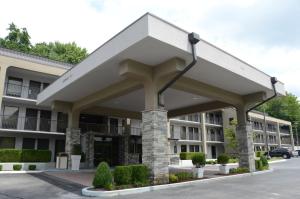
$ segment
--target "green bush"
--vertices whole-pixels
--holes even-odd
[[[29,165],[28,168],[28,170],[32,170],[30,171],[35,170],[36,170],[36,165]]]
[[[192,157],[192,161],[195,166],[196,164],[197,169],[198,168],[205,166],[206,161],[205,154],[203,153],[195,153]]]
[[[93,186],[96,188],[104,188],[110,190],[111,190],[112,184],[113,183],[112,176],[109,166],[106,162],[101,162],[98,166],[96,172],[96,173],[93,180]]]
[[[132,184],[137,185],[145,185],[149,183],[149,171],[148,167],[142,164],[138,164],[140,165],[130,165],[132,173],[132,177],[131,175],[132,180]]]
[[[22,150],[14,149],[1,149],[0,152],[0,162],[21,162],[22,152]]]
[[[196,154],[203,154],[200,152],[181,152],[180,155],[180,159],[183,160],[192,160],[192,157]]]
[[[18,164],[14,164],[13,166],[13,170],[16,171],[20,171],[22,169],[22,165]]]
[[[81,145],[79,144],[74,144],[72,148],[72,155],[82,155]]]
[[[230,158],[228,162],[229,163],[238,163],[239,159],[235,158]]]
[[[131,184],[132,180],[132,167],[130,166],[116,166],[114,172],[113,171],[114,177],[114,181],[116,184],[117,185],[126,185]]]
[[[220,154],[222,155],[218,156],[217,160],[218,164],[220,164],[224,165],[228,163],[229,161],[229,156],[225,154]]]
[[[179,182],[188,180],[193,179],[193,174],[189,172],[179,172],[174,175],[177,177]]]
[[[256,157],[260,157],[265,156],[263,155],[267,152],[265,151],[256,151],[255,153]]]
[[[25,149],[23,150],[22,151],[22,155],[21,162],[50,162],[51,160],[51,151],[49,150],[39,150]]]
[[[244,167],[240,167],[236,168],[231,168],[229,172],[231,173],[229,174],[238,174],[245,173],[249,173],[249,169]]]
[[[267,158],[265,156],[261,156],[260,159],[262,162],[263,167],[268,167],[269,165]]]
[[[259,171],[263,170],[263,164],[261,160],[259,159],[260,160],[255,160],[255,166],[256,170],[260,170]]]
[[[174,183],[178,182],[178,177],[176,175],[172,174],[170,174],[169,177],[169,181],[170,183]]]
[[[2,171],[2,165],[0,165],[0,171]]]
[[[205,162],[207,163],[205,164],[213,164],[213,165],[217,163],[215,160],[209,160]]]

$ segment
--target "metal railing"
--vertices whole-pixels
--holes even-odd
[[[206,117],[206,123],[210,124],[221,125],[222,125],[222,119],[221,119],[214,117]]]
[[[224,142],[224,136],[222,135],[214,135],[208,134],[207,137],[207,141],[211,141]]]
[[[41,88],[42,87],[32,86],[26,86],[17,84],[9,83],[5,83],[5,95],[15,97],[22,97],[30,99],[37,99],[38,94],[42,91]]]

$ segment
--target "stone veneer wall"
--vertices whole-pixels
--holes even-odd
[[[163,110],[150,110],[142,112],[142,152],[143,150],[142,159],[143,163],[149,167],[151,171],[151,179],[154,184],[160,184],[169,182],[169,173],[168,166],[169,162],[168,149],[168,138],[167,115],[167,111]]]
[[[72,129],[68,128],[66,131],[66,139],[65,150],[68,155],[68,169],[71,169],[71,157],[72,149],[75,144],[80,144],[80,129]]]

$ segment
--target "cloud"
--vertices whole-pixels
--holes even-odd
[[[267,0],[216,0],[212,1],[202,0],[191,0],[187,1],[177,0],[153,0],[149,1],[131,0],[48,0],[41,1],[32,0],[9,0],[1,2],[0,23],[0,37],[5,36],[8,23],[13,22],[20,27],[27,27],[33,42],[50,41],[58,40],[62,42],[69,42],[74,41],[91,52],[146,12],[150,12],[187,30],[199,33],[202,38],[218,46],[271,75],[276,76],[286,84],[286,89],[300,97],[300,89],[298,85],[298,80],[300,57],[300,2],[296,0],[275,1]]]

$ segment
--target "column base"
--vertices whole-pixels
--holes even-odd
[[[142,112],[142,147],[143,153],[142,158],[143,164],[147,165],[151,171],[150,181],[154,184],[164,184],[169,182],[169,172],[168,167],[169,163],[168,148],[168,140],[167,115],[167,111],[163,110],[150,110]]]

